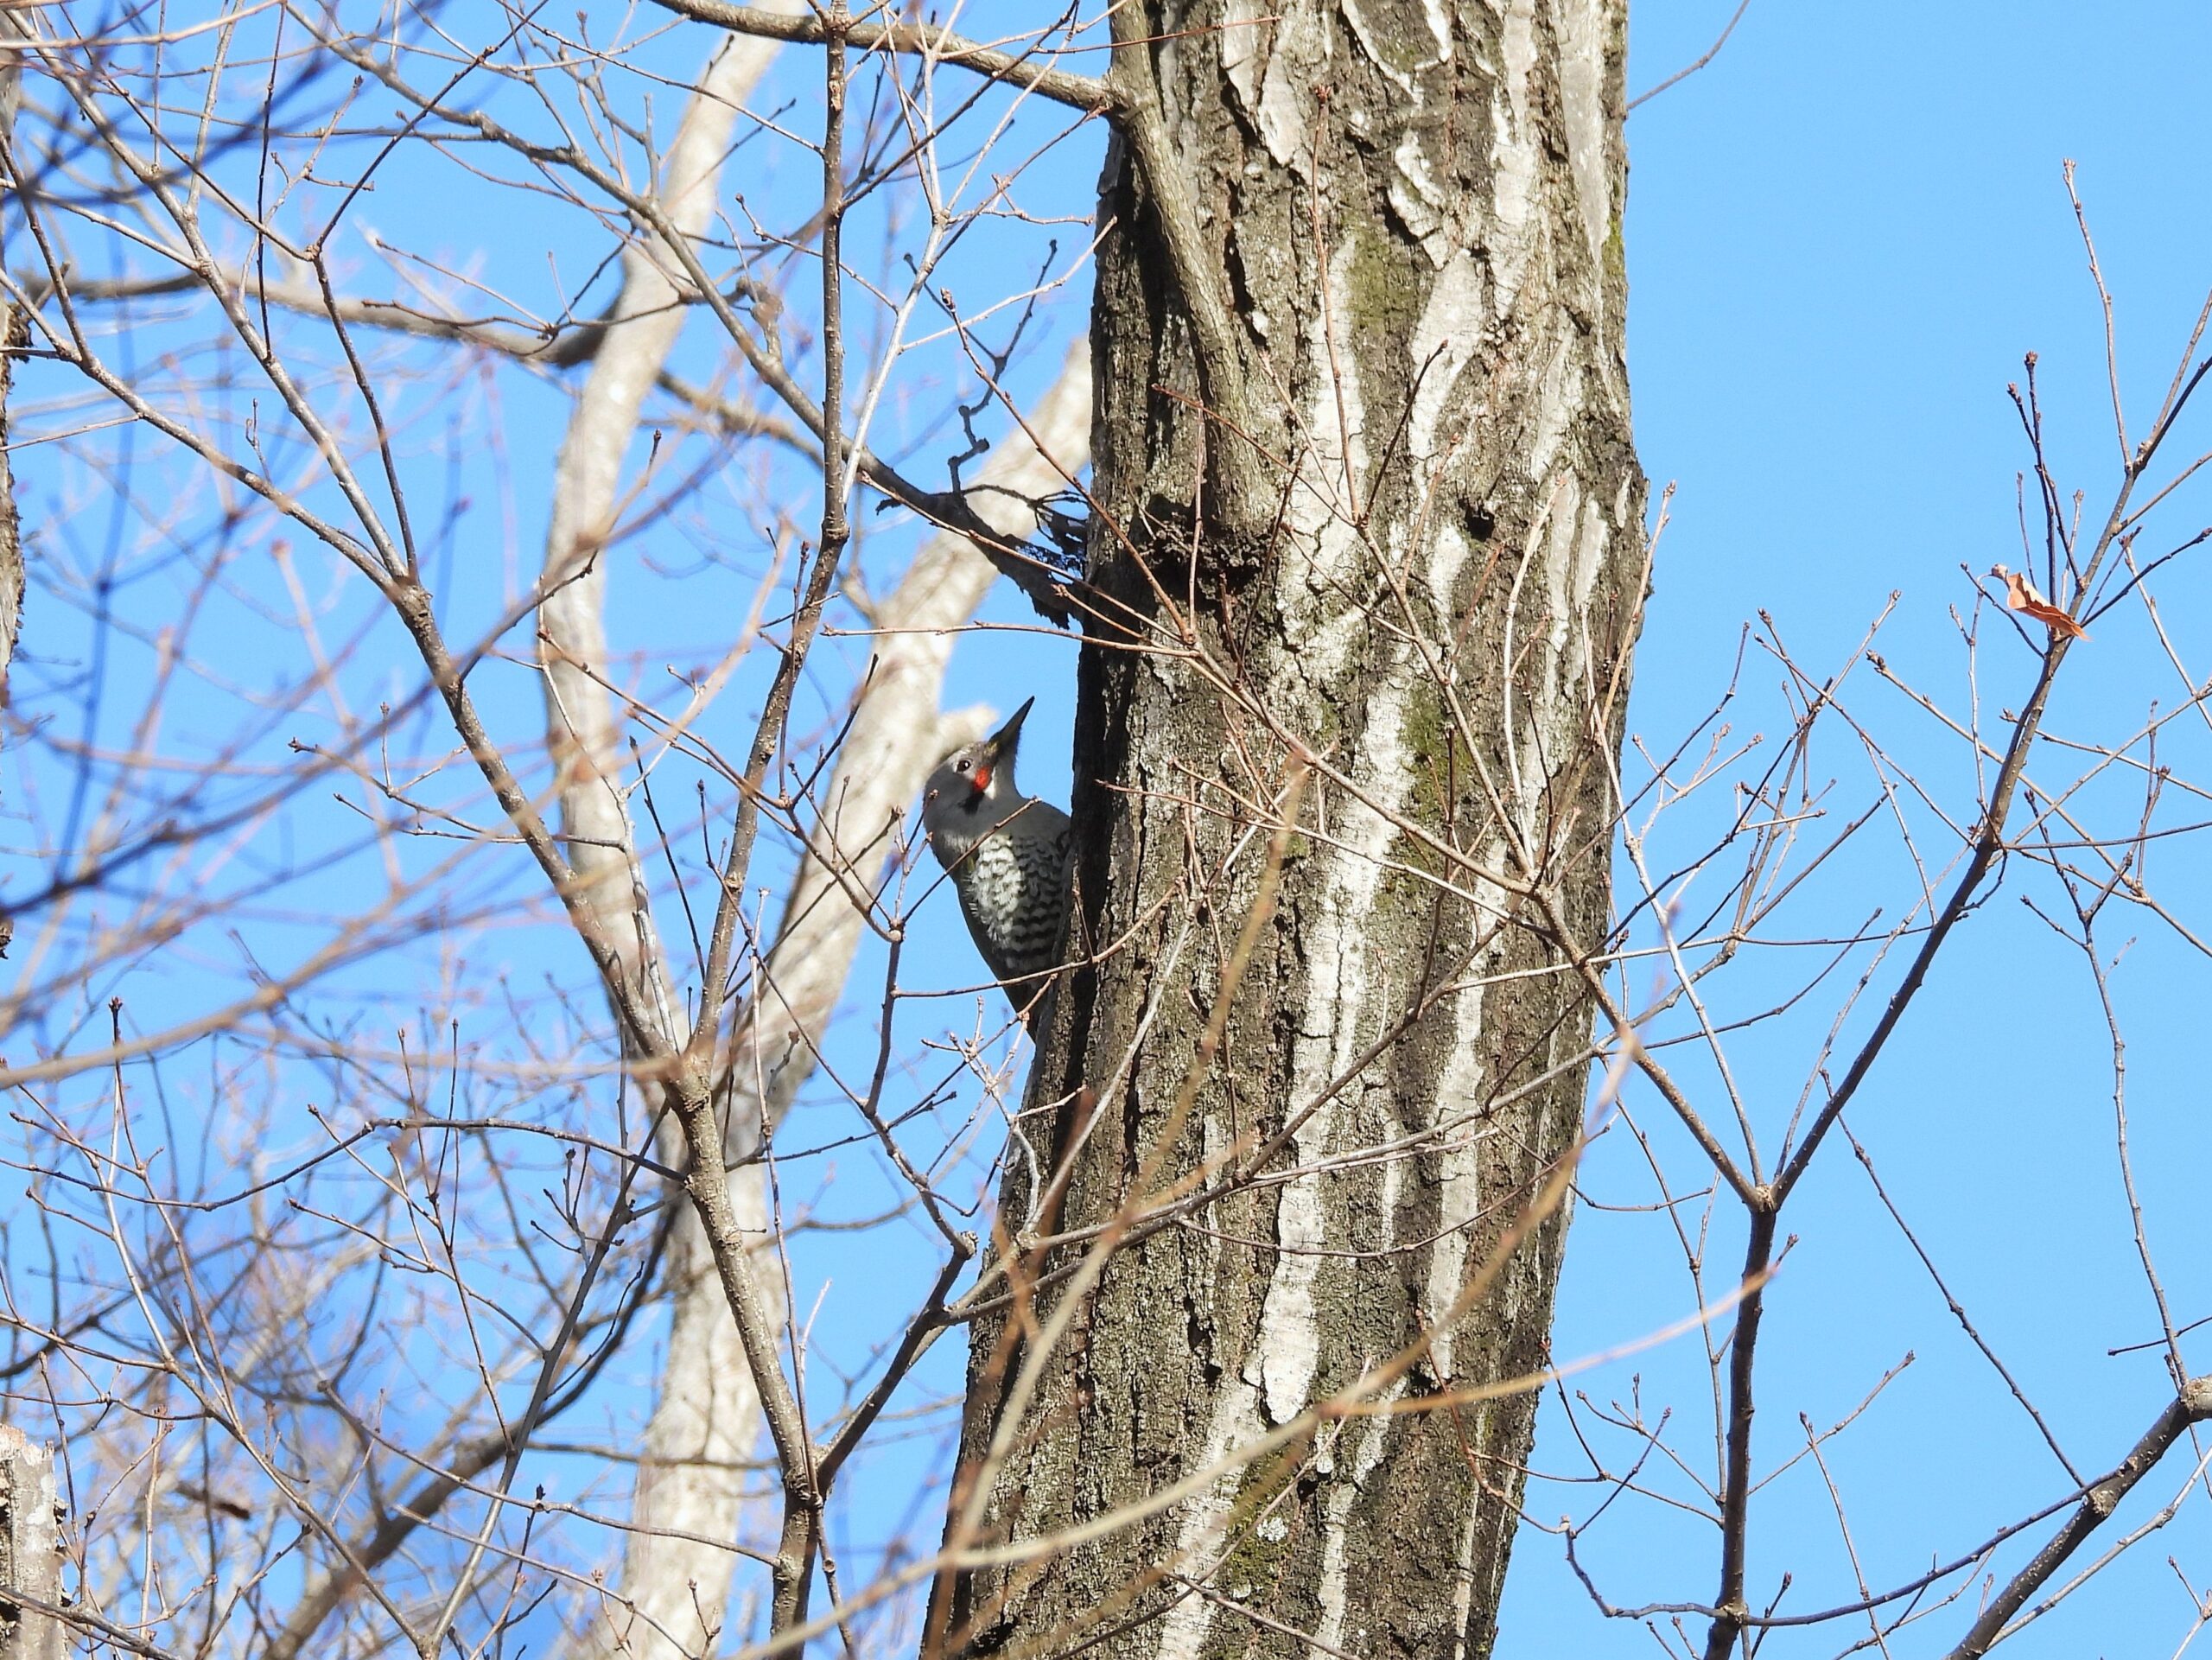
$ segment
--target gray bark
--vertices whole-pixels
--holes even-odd
[[[1643,584],[1644,482],[1631,450],[1623,324],[1624,0],[1133,1],[1116,16],[1122,133],[1105,167],[1096,311],[1096,617],[1079,669],[1073,940],[1102,955],[1071,972],[1039,1049],[1030,1107],[1055,1103],[1072,1165],[1062,1227],[1135,1231],[1110,1252],[1086,1237],[1036,1252],[1041,1339],[979,1321],[948,1544],[968,1570],[939,1581],[929,1646],[946,1653],[1217,1654],[1484,1655],[1491,1644],[1535,1405],[1529,1388],[1424,1412],[1420,1398],[1522,1377],[1543,1364],[1564,1224],[1558,1173],[1577,1142],[1592,1014],[1578,969],[1605,936],[1613,771]],[[1234,944],[1262,894],[1270,812],[1304,756],[1314,768],[1247,972],[1224,999]],[[1009,1228],[1032,1217],[1027,1165],[1012,1166],[1003,1200]]]
[[[0,1426],[0,1656],[9,1660],[61,1660],[67,1649],[67,1632],[63,1622],[26,1607],[17,1596],[54,1607],[61,1606],[61,1552],[58,1523],[56,1480],[51,1449],[29,1441],[12,1427]]]

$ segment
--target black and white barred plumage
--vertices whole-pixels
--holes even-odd
[[[973,938],[986,964],[1019,1010],[1031,1009],[1043,987],[1042,976],[1059,964],[1071,824],[1066,814],[1051,804],[1021,794],[1014,779],[1014,760],[1022,723],[1032,704],[1026,703],[996,734],[953,753],[932,773],[924,798],[923,818],[932,849],[949,872]]]

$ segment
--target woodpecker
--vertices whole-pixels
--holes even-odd
[[[1034,699],[1026,701],[995,734],[955,751],[931,774],[923,802],[923,821],[931,848],[949,873],[972,936],[983,960],[1027,1022],[1033,1010],[1046,972],[1057,966],[1066,899],[1066,868],[1072,835],[1069,815],[1047,802],[1022,794],[1015,781],[1014,763],[1021,728]]]

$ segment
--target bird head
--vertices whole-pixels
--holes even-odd
[[[1022,726],[1034,698],[1024,702],[1001,727],[988,736],[954,751],[934,770],[928,781],[923,804],[924,824],[934,841],[944,832],[976,836],[995,826],[1021,800],[1014,779],[1014,762]]]

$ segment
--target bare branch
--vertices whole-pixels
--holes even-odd
[[[2035,1592],[2110,1517],[2120,1502],[2191,1427],[2212,1417],[2212,1376],[2191,1379],[2144,1434],[2122,1463],[2088,1491],[2067,1523],[1986,1606],[1964,1638],[1950,1653],[1949,1660],[1971,1660],[1989,1651]]]
[[[836,31],[854,50],[911,54],[975,73],[1089,113],[1116,114],[1122,105],[1118,95],[1106,82],[1035,61],[1041,41],[1020,55],[968,40],[934,24],[849,22]],[[656,0],[669,10],[746,35],[789,43],[820,45],[830,39],[830,24],[818,15],[788,15],[759,7],[726,3],[724,0]]]

